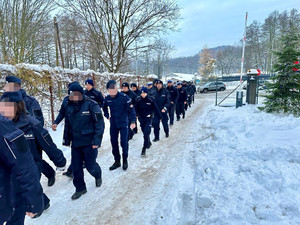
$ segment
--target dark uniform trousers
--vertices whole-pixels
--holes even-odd
[[[139,120],[142,132],[143,132],[144,142],[143,148],[144,147],[148,147],[148,146],[150,142],[150,138],[152,123],[152,117],[142,118],[139,117]]]
[[[183,119],[185,116],[185,105],[188,105],[183,103],[185,102],[177,102],[176,105],[176,111],[177,119],[180,119],[180,115],[183,114]]]
[[[42,160],[42,172],[48,179],[55,176],[55,172],[53,168],[44,160]]]
[[[173,125],[174,121],[174,115],[176,104],[174,104],[170,103],[170,106],[168,108],[168,112],[170,120],[170,125]]]
[[[110,129],[111,144],[112,146],[112,152],[114,156],[115,161],[117,161],[119,162],[121,158],[119,150],[118,138],[120,132],[121,142],[122,152],[122,156],[123,160],[128,158],[128,147],[129,149],[128,142],[128,127],[125,127],[117,128],[115,125],[111,124]]]
[[[73,179],[73,183],[75,187],[77,192],[80,192],[86,190],[86,185],[84,181],[83,161],[85,162],[85,166],[89,173],[96,179],[100,178],[102,174],[102,172],[100,167],[96,160],[98,153],[98,149],[93,149],[91,145],[87,146],[77,147],[72,146],[72,150],[71,154],[72,156],[71,160],[74,178]]]
[[[155,113],[153,120],[154,131],[155,139],[159,139],[160,125],[160,117],[158,117]],[[161,118],[164,130],[164,131],[167,135],[169,133],[168,120],[168,114],[167,112],[161,113],[162,117],[163,118]]]

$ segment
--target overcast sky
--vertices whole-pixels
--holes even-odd
[[[179,25],[180,32],[171,33],[165,37],[168,39],[177,50],[172,54],[172,57],[189,56],[196,54],[206,45],[210,48],[222,45],[229,45],[237,43],[243,36],[246,12],[248,12],[248,20],[247,24],[250,25],[255,20],[259,21],[263,23],[270,13],[277,9],[280,12],[287,10],[289,11],[294,8],[298,9],[300,12],[300,0],[178,0],[178,3],[181,8],[181,13],[182,19]]]

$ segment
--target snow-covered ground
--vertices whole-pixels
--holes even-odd
[[[26,225],[64,225],[82,225],[106,224],[113,225],[146,225],[159,224],[163,225],[226,224],[300,224],[300,183],[299,179],[300,169],[300,119],[291,116],[273,115],[261,112],[254,106],[246,106],[237,109],[230,107],[213,107],[215,94],[197,94],[195,104],[188,110],[186,119],[175,123],[171,129],[169,138],[165,138],[161,128],[161,140],[153,145],[148,151],[145,159],[140,156],[143,140],[141,131],[130,141],[129,166],[127,172],[120,169],[109,172],[108,168],[113,162],[109,140],[109,125],[106,119],[106,129],[102,146],[99,151],[98,162],[102,168],[103,182],[101,188],[96,188],[94,179],[85,171],[88,193],[73,202],[70,198],[75,190],[71,180],[57,172],[57,179],[54,187],[47,187],[45,177],[41,177],[45,193],[51,198],[51,206],[39,219],[26,218]],[[61,146],[62,134],[61,126],[58,132],[50,132],[58,146],[63,150],[66,157],[70,161],[70,149]]]

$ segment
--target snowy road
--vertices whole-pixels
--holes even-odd
[[[197,95],[196,103],[187,112],[186,119],[175,123],[171,129],[169,138],[164,138],[164,133],[161,128],[161,140],[153,144],[147,153],[147,157],[143,158],[140,156],[143,138],[141,131],[130,141],[129,168],[126,172],[121,169],[112,172],[107,169],[113,162],[108,134],[108,124],[106,124],[106,132],[97,160],[102,169],[103,177],[103,183],[100,188],[96,188],[94,179],[85,171],[88,193],[78,200],[72,202],[70,198],[74,191],[72,181],[58,173],[55,185],[50,188],[46,186],[46,179],[42,179],[44,190],[51,200],[51,207],[39,218],[35,220],[27,218],[25,224],[73,224],[108,224],[112,225],[155,224],[196,224],[196,198],[199,187],[195,186],[196,173],[195,158],[197,144],[194,139],[196,132],[198,137],[202,129],[195,124],[200,124],[202,112],[206,102]],[[61,143],[60,133],[52,133],[57,144]],[[64,151],[66,158],[70,160],[70,154],[68,149],[61,147]]]

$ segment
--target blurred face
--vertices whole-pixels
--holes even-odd
[[[143,97],[144,99],[147,95],[147,93],[143,92],[141,94],[142,99]]]
[[[112,88],[108,89],[108,93],[110,96],[110,97],[114,98],[117,94],[118,90],[116,85],[115,84],[114,88]]]
[[[177,87],[179,90],[182,86],[183,85],[177,85]]]
[[[89,91],[94,87],[92,85],[88,84],[85,85],[85,86],[88,91]]]
[[[168,82],[167,85],[169,87],[173,86],[172,85],[172,83]]]
[[[148,85],[147,87],[149,90],[152,86],[153,85]]]
[[[122,92],[128,92],[129,88],[127,87],[122,87]]]
[[[161,90],[159,89],[161,89],[163,85],[159,83],[158,85],[157,83],[157,89]]]
[[[12,102],[0,102],[0,114],[7,118],[12,119],[15,117],[17,109],[16,103]]]
[[[6,85],[5,83],[4,90],[6,92],[16,92],[20,90],[21,88],[21,86],[19,84],[15,83],[7,83]]]
[[[69,99],[72,101],[76,101],[74,102],[80,101],[84,98],[83,97],[81,93],[77,91],[73,91],[75,92],[71,92],[69,96]]]
[[[137,87],[133,86],[131,87],[132,91],[136,91],[137,89]]]

